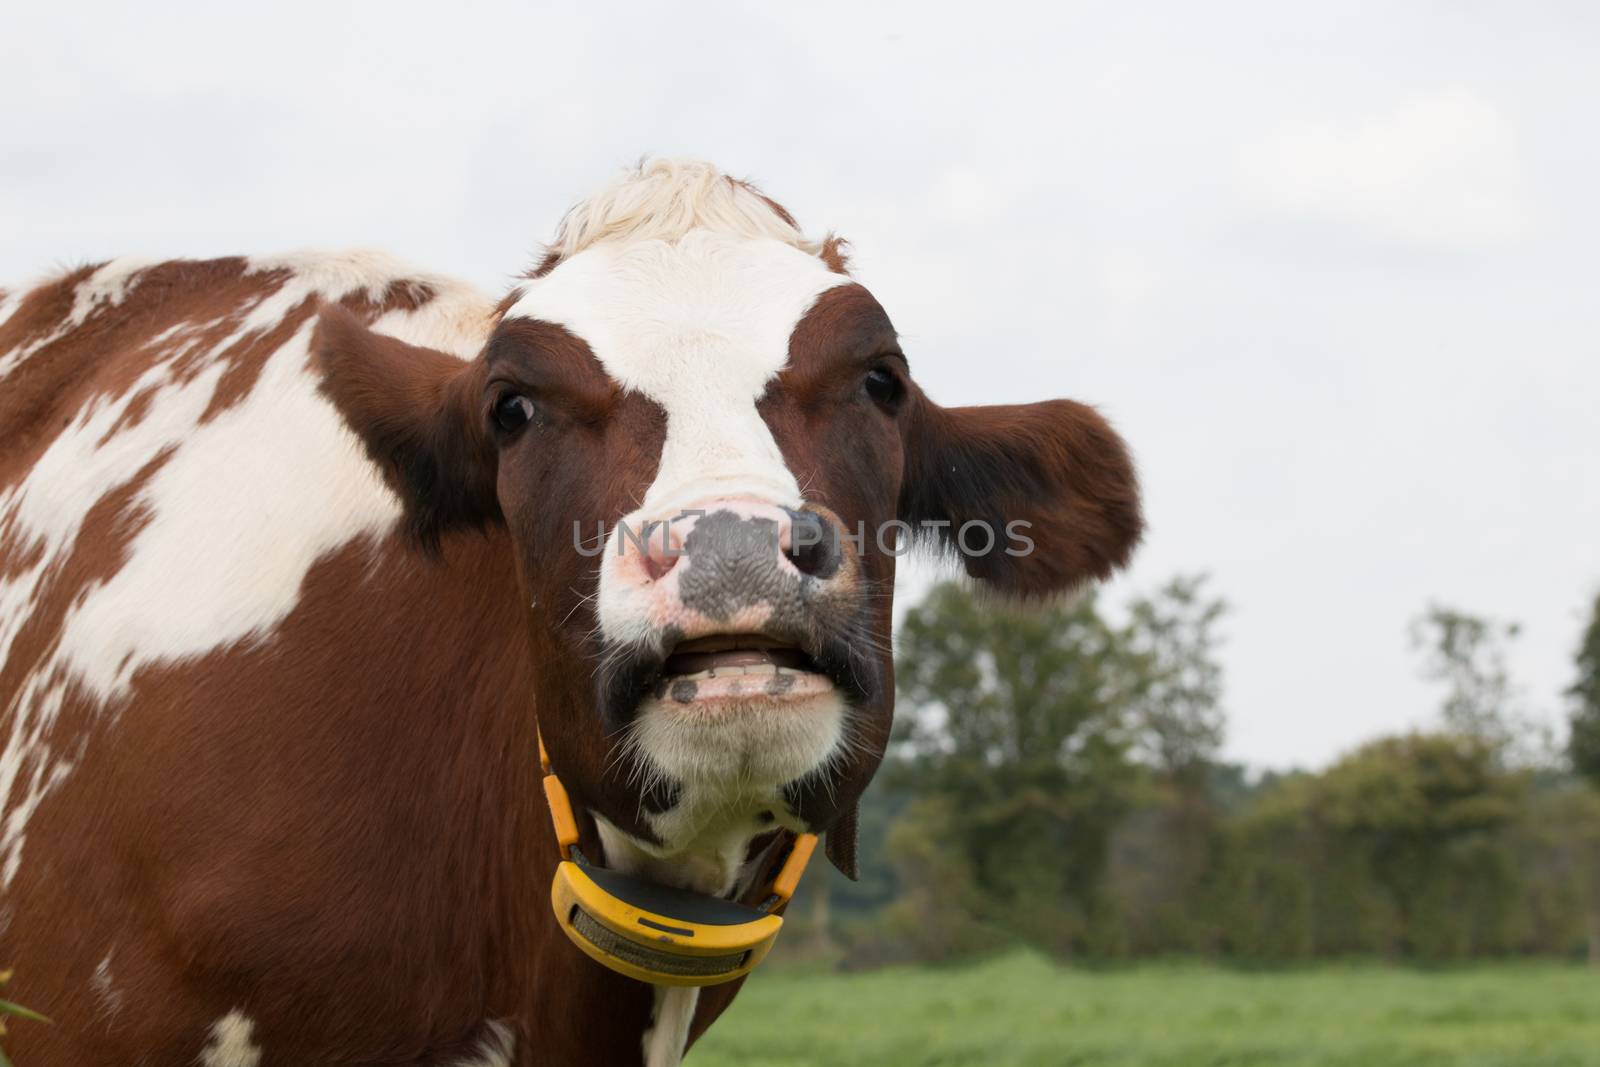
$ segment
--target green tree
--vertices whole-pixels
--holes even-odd
[[[1203,789],[1224,737],[1225,715],[1221,705],[1222,668],[1217,656],[1220,641],[1215,628],[1228,609],[1225,601],[1206,592],[1206,575],[1176,576],[1153,595],[1136,597],[1129,605],[1128,646],[1143,659],[1141,684],[1133,700],[1141,750],[1169,779]]]
[[[1518,910],[1526,916],[1526,941],[1529,949],[1566,954],[1576,945],[1586,944],[1589,964],[1600,967],[1600,791],[1579,780],[1549,780],[1530,797],[1521,818],[1516,842],[1518,870],[1523,873],[1524,899]]]
[[[1515,867],[1502,833],[1518,816],[1528,788],[1525,775],[1506,772],[1499,765],[1495,743],[1482,737],[1443,733],[1384,738],[1363,746],[1331,767],[1313,784],[1308,796],[1315,824],[1326,833],[1332,856],[1359,854],[1396,911],[1404,951],[1430,958],[1463,956],[1477,949],[1503,947],[1507,922],[1512,920],[1518,888]]]
[[[1431,605],[1411,626],[1412,646],[1424,655],[1423,676],[1443,684],[1445,692],[1441,707],[1443,725],[1446,731],[1485,740],[1499,757],[1530,762],[1543,756],[1541,730],[1518,709],[1518,695],[1509,670],[1509,648],[1520,632],[1519,624],[1500,622],[1439,605]]]
[[[1089,945],[1106,904],[1100,893],[1109,836],[1119,816],[1130,806],[1135,773],[1130,754],[1138,733],[1129,710],[1149,684],[1141,670],[1143,658],[1128,648],[1125,634],[1103,619],[1092,596],[1032,609],[1015,609],[976,597],[958,584],[943,584],[907,613],[900,631],[897,668],[905,727],[893,773],[897,782],[923,799],[924,831],[914,836],[923,854],[937,838],[961,858],[943,872],[959,871],[972,882],[971,893],[946,887],[972,901],[979,919],[1011,934],[1062,952]]]
[[[1517,838],[1526,805],[1528,774],[1502,768],[1490,742],[1454,734],[1418,734],[1380,739],[1356,749],[1319,774],[1290,775],[1262,785],[1250,801],[1226,819],[1215,869],[1197,904],[1216,926],[1220,948],[1240,957],[1279,960],[1375,953],[1442,959],[1517,948],[1526,926],[1522,916],[1525,884],[1518,867]]]
[[[1219,855],[1210,880],[1194,903],[1215,930],[1215,947],[1230,956],[1253,960],[1288,961],[1308,958],[1319,950],[1317,892],[1327,873],[1311,825],[1309,791],[1312,783],[1308,775],[1273,775],[1263,780],[1245,803],[1232,813],[1221,828]]]
[[[1600,595],[1596,595],[1590,618],[1575,655],[1577,678],[1567,692],[1571,702],[1570,730],[1567,749],[1573,769],[1600,791]],[[1600,843],[1594,839],[1600,835],[1592,834],[1588,837],[1587,852],[1575,867],[1587,876],[1583,881],[1587,916],[1588,959],[1593,966],[1600,966]]]
[[[1134,658],[1139,681],[1129,709],[1140,761],[1153,772],[1137,810],[1122,820],[1114,833],[1108,881],[1125,947],[1132,952],[1211,948],[1216,934],[1201,918],[1195,904],[1217,859],[1221,799],[1230,777],[1216,762],[1225,731],[1218,626],[1227,611],[1225,602],[1209,592],[1205,575],[1179,575],[1152,593],[1131,599],[1123,640]]]
[[[1600,789],[1600,595],[1596,595],[1590,619],[1575,656],[1577,677],[1567,693],[1572,703],[1568,751],[1574,770]]]

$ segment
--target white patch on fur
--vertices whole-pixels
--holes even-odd
[[[0,350],[0,380],[2,380],[32,355],[47,345],[64,336],[74,327],[69,317],[59,322],[53,330],[39,335],[32,340],[8,350]],[[38,288],[60,282],[60,273],[44,277],[36,284],[10,294],[0,308],[5,320],[9,320],[20,307],[27,294]]]
[[[124,994],[114,987],[111,969],[112,954],[108,953],[100,962],[90,980],[90,986],[97,1002],[96,1013],[109,1022],[113,1020],[120,1013],[124,1000]]]
[[[750,839],[754,836],[754,820],[746,813],[737,818],[721,820],[689,841],[678,841],[665,848],[626,834],[601,815],[594,814],[607,867],[661,884],[716,896],[724,896],[735,887]]]
[[[0,750],[0,842],[0,890],[10,885],[20,867],[28,822],[46,795],[66,780],[73,767],[70,755],[64,752],[52,757],[46,738],[64,702],[65,684],[51,675],[35,672],[26,682],[11,706],[11,729],[4,748]],[[26,780],[21,778],[22,768],[36,752],[40,759],[31,762],[32,773]]]
[[[201,1050],[198,1059],[200,1067],[259,1067],[262,1057],[262,1049],[252,1041],[254,1022],[241,1011],[236,1008],[215,1022],[210,1029],[210,1042]]]
[[[250,393],[203,425],[200,421],[228,364],[216,357],[248,333],[268,330],[313,294],[329,302],[359,290],[380,298],[393,284],[415,280],[438,294],[415,312],[387,312],[374,326],[382,332],[468,358],[483,345],[493,304],[465,285],[408,271],[387,256],[356,254],[251,260],[250,271],[296,270],[280,288],[233,311],[239,327],[210,350],[213,361],[184,384],[173,379],[172,362],[197,344],[198,324],[180,323],[166,331],[160,357],[122,395],[91,399],[60,431],[24,480],[0,494],[0,531],[19,554],[41,553],[34,565],[0,582],[0,668],[7,663],[18,632],[34,610],[43,579],[71,553],[92,508],[166,450],[172,453],[135,498],[148,520],[132,541],[123,567],[106,580],[76,591],[56,648],[30,671],[4,711],[10,730],[0,754],[0,889],[16,876],[28,818],[70,771],[75,740],[50,736],[69,678],[109,705],[124,697],[138,668],[202,654],[235,642],[265,639],[297,604],[303,579],[318,558],[357,538],[382,536],[397,522],[400,506],[307,367],[309,322],[268,359]],[[89,313],[124,302],[138,262],[93,274],[75,303]],[[117,428],[134,396],[147,386],[155,390],[148,412],[138,425]]]
[[[574,206],[563,219],[556,239],[546,250],[565,260],[603,241],[676,241],[695,230],[707,230],[746,238],[777,240],[814,256],[822,250],[822,242],[809,240],[749,186],[732,181],[714,166],[702,161],[653,159],[621,174],[609,185]]]
[[[304,251],[272,256],[251,257],[247,262],[250,273],[290,270],[292,279],[260,308],[253,310],[245,323],[266,330],[311,294],[330,301],[359,292],[375,303],[381,301],[392,287],[401,286],[432,291],[433,299],[416,311],[396,310],[378,318],[371,329],[417,345],[434,348],[468,360],[475,358],[488,336],[494,303],[476,289],[450,277],[416,269],[387,253],[374,250],[355,250],[335,253]]]
[[[488,1021],[485,1025],[485,1034],[480,1040],[478,1049],[466,1059],[456,1061],[449,1067],[512,1067],[515,1045],[514,1034],[510,1027],[499,1021]]]
[[[93,314],[120,306],[136,283],[137,276],[147,268],[155,265],[161,261],[140,257],[123,257],[106,263],[78,285],[74,292],[74,302],[66,324],[71,328],[79,327]]]
[[[26,294],[26,290],[8,291],[0,290],[0,328],[4,325],[20,307]]]
[[[722,783],[708,785],[701,783],[682,786],[676,806],[662,815],[645,817],[651,828],[667,845],[659,845],[623,832],[601,814],[593,813],[603,852],[603,862],[608,868],[664,885],[733,900],[745,893],[763,872],[761,858],[748,859],[751,840],[778,827],[801,833],[807,828],[785,809],[779,794],[730,790]],[[754,813],[771,810],[776,821],[760,822]]]
[[[652,1025],[644,1031],[642,1038],[645,1067],[679,1067],[682,1061],[700,992],[698,987],[653,986]]]
[[[161,261],[140,257],[124,257],[105,263],[78,284],[73,293],[73,307],[54,329],[40,335],[30,342],[0,353],[0,380],[6,376],[34,353],[65,337],[96,314],[119,307],[136,285],[141,272]],[[59,283],[63,277],[59,272],[6,297],[0,304],[0,326],[14,314],[27,294],[38,288]]]
[[[73,305],[68,314],[53,329],[18,347],[0,353],[0,380],[30,356],[82,326],[89,318],[120,306],[138,283],[139,276],[146,268],[159,264],[159,260],[130,256],[116,259],[103,264],[77,285],[73,292]],[[0,327],[20,308],[25,297],[34,290],[59,283],[68,272],[57,271],[42,278],[34,284],[8,294],[0,302]]]
[[[84,591],[63,625],[60,658],[104,701],[125,695],[135,671],[151,663],[191,657],[232,641],[263,638],[287,616],[299,600],[301,581],[316,560],[356,537],[380,537],[399,518],[399,505],[334,408],[323,399],[305,365],[312,324],[308,323],[268,361],[250,397],[207,422],[184,430],[178,450],[138,496],[151,518],[129,547],[127,563],[111,578]]]

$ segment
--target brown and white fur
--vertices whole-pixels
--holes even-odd
[[[971,576],[1012,597],[1045,597],[1124,564],[1141,531],[1137,488],[1126,448],[1094,410],[1072,402],[943,409],[920,393],[885,311],[848,273],[837,240],[809,241],[776,203],[703,164],[645,163],[573,210],[542,263],[498,303],[461,284],[368,253],[160,262],[116,259],[0,296],[0,963],[15,969],[12,991],[57,1024],[13,1027],[6,1049],[25,1067],[350,1065],[675,1064],[738,989],[656,990],[597,967],[564,939],[548,910],[556,851],[538,775],[539,730],[578,808],[586,853],[642,876],[715,894],[750,893],[764,850],[792,832],[827,831],[834,861],[853,868],[852,813],[886,746],[893,699],[889,596],[895,560],[876,531],[902,521],[948,546],[971,523],[1000,535],[993,551],[960,555]],[[1005,530],[1021,522],[1033,550],[1008,554]],[[673,519],[642,546],[624,534]]]

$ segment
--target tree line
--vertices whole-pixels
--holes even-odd
[[[854,964],[947,959],[1021,943],[1064,957],[1111,959],[1183,953],[1268,963],[1356,955],[1436,961],[1519,954],[1587,957],[1600,965],[1600,596],[1575,658],[1570,740],[1561,748],[1519,704],[1506,657],[1517,627],[1435,605],[1415,620],[1410,639],[1442,695],[1434,727],[1371,740],[1320,771],[1253,775],[1219,757],[1226,727],[1218,631],[1228,607],[1201,576],[1183,576],[1131,601],[1113,618],[1094,595],[1023,612],[986,600],[953,583],[938,586],[906,615],[899,634],[897,726],[888,758],[861,811],[863,880],[818,880],[795,913],[798,947],[840,955]]]

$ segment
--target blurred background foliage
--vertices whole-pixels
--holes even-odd
[[[1352,956],[1436,963],[1506,956],[1584,957],[1600,966],[1600,597],[1576,651],[1569,743],[1559,747],[1520,700],[1505,663],[1517,626],[1434,605],[1419,615],[1410,631],[1420,668],[1441,694],[1433,729],[1374,739],[1318,772],[1250,774],[1218,758],[1227,725],[1217,652],[1228,607],[1201,576],[1180,576],[1112,612],[1092,595],[1023,612],[985,599],[954,583],[938,586],[908,611],[899,633],[897,728],[890,754],[861,811],[863,878],[813,877],[792,909],[785,954],[851,968],[951,960],[1023,945],[1063,960],[1103,961],[1184,955],[1266,964]]]

